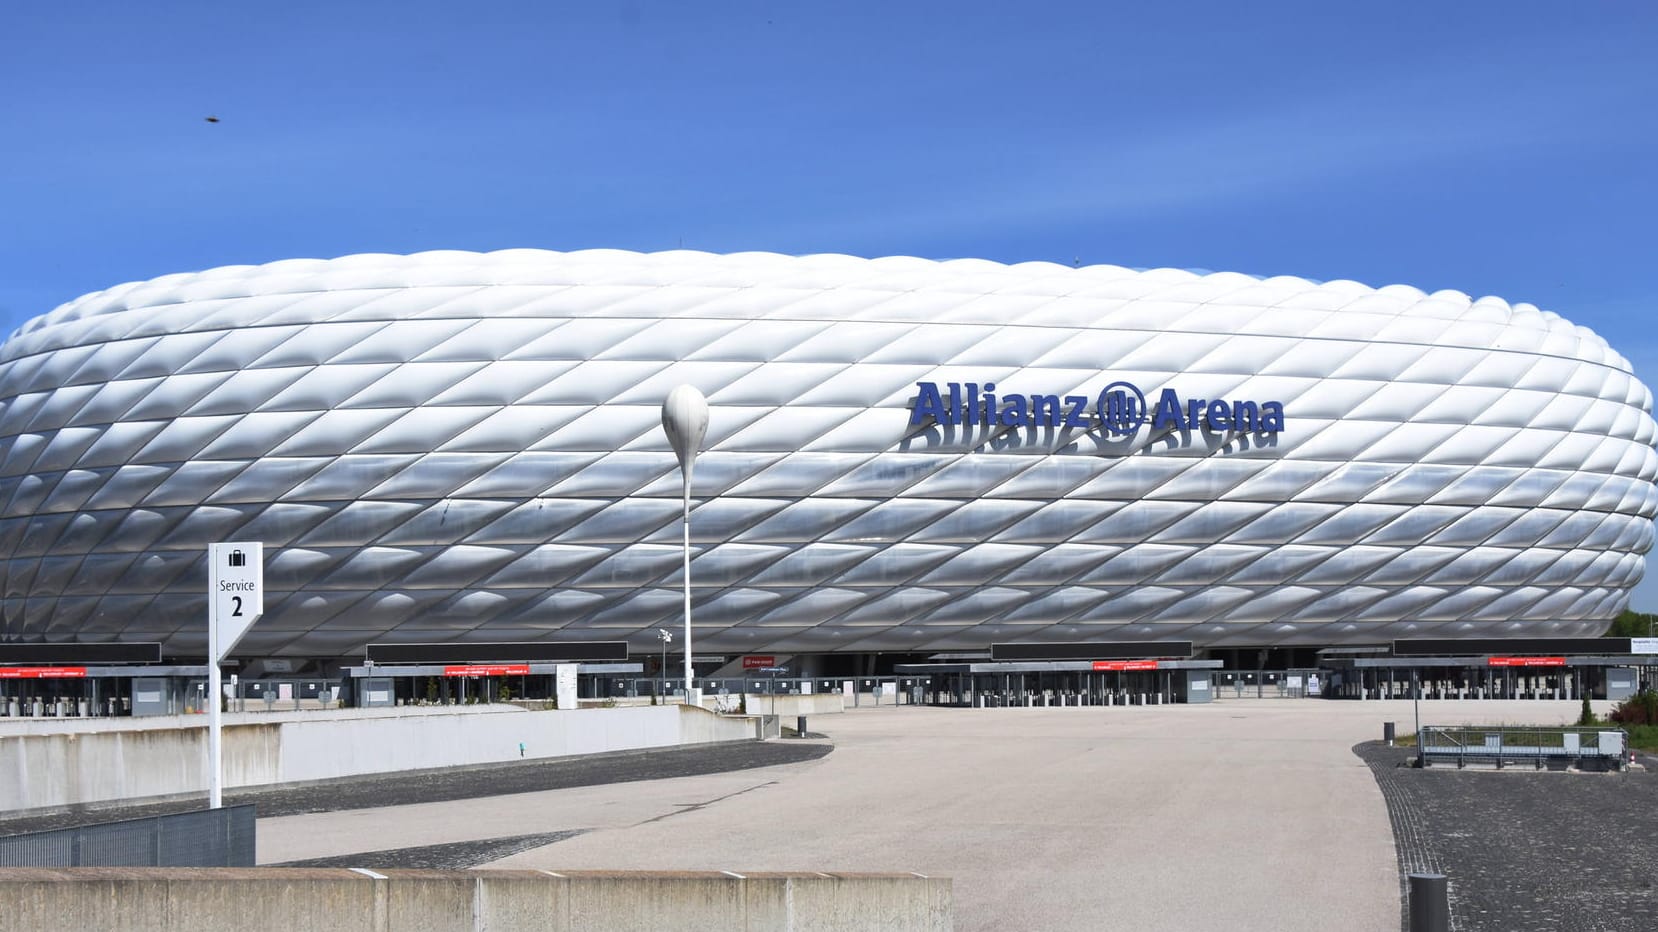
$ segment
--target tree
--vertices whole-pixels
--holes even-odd
[[[1651,637],[1658,636],[1658,614],[1636,612],[1626,609],[1612,623],[1603,636],[1610,637]]]

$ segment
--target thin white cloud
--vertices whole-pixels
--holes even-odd
[[[987,223],[1016,229],[1106,217],[1117,221],[1218,207],[1292,191],[1338,184],[1393,170],[1431,164],[1528,157],[1569,147],[1578,150],[1618,135],[1631,107],[1640,108],[1652,80],[1621,82],[1604,76],[1562,84],[1539,74],[1514,73],[1495,94],[1458,92],[1458,84],[1485,76],[1417,71],[1357,90],[1332,89],[1264,111],[1241,113],[1174,112],[1159,120],[1078,129],[1076,142],[1057,154],[1008,150],[994,168],[970,165],[956,174],[944,167],[880,210],[851,217],[818,218],[801,229],[818,238],[913,237]],[[1587,83],[1599,89],[1589,101],[1582,91]],[[995,153],[995,140],[986,138],[983,153]],[[929,177],[917,166],[917,179]]]

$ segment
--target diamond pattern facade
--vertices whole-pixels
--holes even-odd
[[[1345,645],[1410,635],[1593,634],[1625,605],[1652,543],[1658,469],[1650,393],[1603,340],[1547,311],[1459,293],[1178,271],[910,259],[518,250],[290,261],[169,276],[89,295],[26,324],[0,350],[0,637],[11,639],[160,639],[179,654],[204,650],[206,544],[234,538],[266,542],[267,611],[238,651],[248,656],[346,656],[372,640],[628,639],[643,653],[680,614],[679,477],[659,423],[659,404],[675,384],[697,385],[713,406],[709,437],[695,471],[692,574],[700,647],[713,652],[979,649],[994,641],[1188,637],[1204,646]],[[997,383],[1004,392],[1093,395],[1116,379],[1193,398],[1282,400],[1286,429],[1274,435],[1205,430],[991,427],[910,424],[918,382]]]

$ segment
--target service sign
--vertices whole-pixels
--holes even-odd
[[[86,667],[0,667],[0,680],[11,679],[83,678],[87,675]]]
[[[214,660],[223,660],[263,611],[263,574],[262,541],[213,543],[209,546],[211,622],[215,630],[218,655]]]
[[[1159,663],[1155,660],[1115,660],[1111,661],[1094,661],[1092,665],[1093,670],[1118,672],[1129,671],[1145,671],[1158,669]]]
[[[1565,667],[1567,658],[1563,657],[1491,657],[1488,661],[1488,666],[1493,667]]]

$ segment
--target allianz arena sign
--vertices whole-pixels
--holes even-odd
[[[1129,381],[1113,381],[1093,397],[1083,394],[1043,394],[997,393],[996,382],[937,383],[925,380],[917,383],[917,394],[911,405],[910,425],[936,424],[957,427],[1040,427],[1085,430],[1101,429],[1113,437],[1130,437],[1148,424],[1153,432],[1196,430],[1214,433],[1241,432],[1275,435],[1285,430],[1285,412],[1283,402],[1267,401],[1184,398],[1172,387],[1161,388],[1155,403],[1149,403],[1146,393]]]

